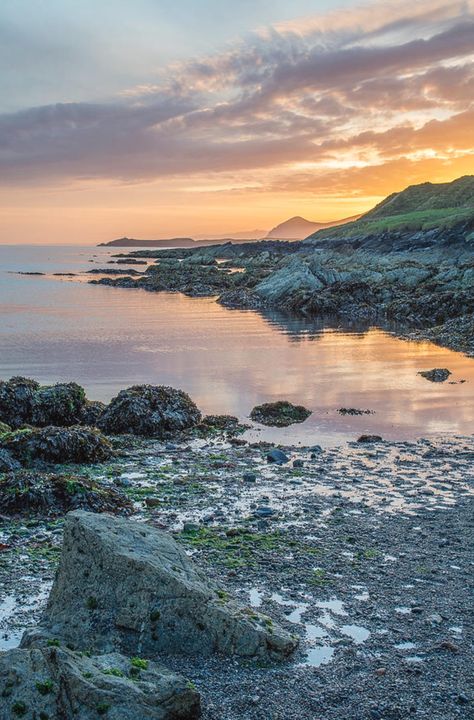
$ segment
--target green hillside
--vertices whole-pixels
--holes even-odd
[[[460,223],[474,220],[474,176],[464,176],[450,183],[435,184],[427,183],[411,186],[400,192],[392,194],[355,222],[314,233],[310,239],[337,238],[348,238],[358,235],[371,235],[389,231],[411,231],[430,230],[434,228],[449,229]]]

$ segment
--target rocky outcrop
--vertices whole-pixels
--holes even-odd
[[[111,458],[113,454],[111,444],[97,429],[77,426],[65,428],[51,426],[39,429],[33,428],[0,435],[0,449],[6,450],[9,454],[23,465],[29,466],[38,461],[42,461],[50,463],[90,463],[103,462]]]
[[[235,603],[226,592],[210,584],[206,576],[191,563],[184,550],[167,534],[137,522],[79,511],[67,515],[60,565],[40,627],[25,637],[23,644],[27,645],[39,637],[61,638],[74,649],[91,649],[103,653],[113,651],[154,659],[163,653],[207,656],[216,653],[268,660],[281,660],[290,654],[297,644],[292,636],[276,626],[269,619]]]
[[[250,418],[254,421],[267,426],[284,427],[297,423],[302,423],[313,413],[303,406],[297,406],[287,401],[277,401],[277,402],[262,404],[253,408],[250,414]]]
[[[133,505],[124,494],[109,486],[100,484],[88,478],[72,475],[52,474],[27,471],[8,472],[0,478],[0,507],[3,514],[28,516],[39,514],[43,517],[62,515],[67,512],[79,508],[97,512],[105,512],[127,514],[132,511]]]
[[[270,303],[277,304],[281,302],[286,298],[302,292],[310,293],[319,290],[323,289],[323,283],[313,274],[304,260],[298,257],[292,257],[280,268],[260,282],[255,288],[255,293]]]
[[[173,431],[178,431],[193,427],[201,421],[201,413],[189,396],[183,391],[164,386],[139,385],[120,392],[111,402],[98,421],[98,425],[103,431],[113,434],[128,433],[150,437],[162,437]]]
[[[73,425],[81,422],[86,404],[86,396],[83,388],[75,383],[62,383],[51,386],[41,386],[36,381],[22,377],[13,377],[8,381],[0,382],[0,419],[15,429],[27,424],[41,427],[52,425],[64,427]]]
[[[10,720],[21,717],[38,720],[95,720],[102,716],[110,720],[193,720],[200,716],[200,698],[193,686],[182,677],[153,662],[138,662],[138,658],[129,658],[117,653],[98,655],[76,653],[63,646],[41,644],[28,649],[16,649],[0,654],[0,720]]]

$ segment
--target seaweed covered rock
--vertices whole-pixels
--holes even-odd
[[[417,374],[432,382],[436,382],[440,383],[446,381],[452,373],[448,369],[444,368],[436,368],[426,371],[421,371]]]
[[[26,378],[20,376],[16,376],[7,381],[0,381],[0,420],[15,429],[19,428],[24,424],[30,422],[32,414],[35,394],[40,386],[36,381]]]
[[[20,430],[0,436],[0,448],[7,451],[22,464],[28,466],[38,460],[53,463],[93,463],[106,461],[112,457],[112,447],[108,440],[96,429],[79,426],[64,428],[50,426],[45,428]]]
[[[18,469],[21,467],[18,461],[14,459],[10,453],[6,450],[0,447],[0,473],[10,472]],[[2,507],[2,503],[0,501],[0,508]]]
[[[230,415],[208,415],[203,418],[201,423],[198,428],[204,436],[220,434],[225,433],[229,436],[234,436],[244,432],[250,426],[240,423],[237,417]]]
[[[287,401],[279,401],[272,403],[268,403],[257,406],[253,408],[250,414],[250,418],[254,421],[267,426],[284,427],[297,423],[302,423],[311,415],[311,411],[302,406],[297,406]]]
[[[0,383],[0,421],[8,424],[12,429],[17,429],[26,424],[43,427],[48,425],[69,426],[83,422],[84,415],[87,402],[84,389],[76,383],[61,383],[50,386],[41,386],[34,380],[18,376]]]
[[[97,425],[104,431],[111,434],[129,433],[151,437],[162,437],[172,431],[178,431],[196,426],[201,421],[201,413],[193,401],[184,391],[165,386],[139,385],[122,391],[113,399],[99,420]]]
[[[27,421],[33,425],[42,427],[51,425],[62,426],[69,426],[77,424],[81,421],[86,400],[85,392],[83,388],[74,382],[39,387],[33,395],[33,403],[31,416]]]
[[[0,718],[4,720],[22,717],[55,720],[95,720],[102,715],[109,720],[191,720],[200,717],[200,697],[186,679],[152,662],[140,663],[117,653],[95,656],[75,653],[65,647],[51,647],[39,644],[29,649],[14,649],[0,654]]]
[[[207,656],[214,653],[279,660],[289,655],[296,646],[295,639],[264,616],[237,604],[226,593],[210,583],[206,575],[192,564],[183,548],[168,534],[136,521],[79,511],[67,514],[60,564],[44,615],[37,630],[25,637],[26,643],[39,636],[60,638],[76,649],[92,649],[98,652],[118,651],[128,655],[140,655],[146,658],[155,658],[164,653]]]
[[[93,427],[93,426],[97,426],[99,420],[102,416],[106,408],[105,404],[99,401],[88,401],[88,399],[83,407],[80,420],[80,424]]]
[[[104,512],[128,514],[132,511],[133,507],[127,496],[113,488],[95,482],[85,477],[70,475],[40,473],[25,470],[17,472],[13,472],[0,476],[0,506],[4,514],[13,515],[19,514],[23,515],[40,514],[44,516],[60,515],[72,510],[80,508],[96,512]]]

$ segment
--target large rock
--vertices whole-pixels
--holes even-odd
[[[86,400],[84,389],[75,383],[62,383],[51,386],[40,386],[36,381],[22,377],[13,377],[8,381],[0,383],[0,420],[9,424],[12,428],[17,429],[25,424],[40,426],[54,425],[59,426],[69,426],[82,422]]]
[[[0,720],[11,720],[22,717],[33,720],[95,720],[102,716],[110,720],[193,720],[200,716],[200,698],[192,685],[183,678],[152,662],[142,663],[116,653],[97,656],[76,653],[64,647],[40,645],[29,649],[16,649],[0,654]]]
[[[84,389],[76,383],[72,382],[71,383],[40,387],[34,394],[31,418],[27,420],[33,425],[42,427],[51,425],[60,426],[70,426],[79,423],[82,419],[86,398]]]
[[[188,395],[183,391],[164,386],[138,385],[122,391],[113,399],[99,420],[97,425],[106,432],[114,434],[129,433],[151,437],[161,437],[173,431],[183,430],[197,425],[201,419],[201,414],[197,407]]]
[[[109,441],[96,429],[78,426],[66,428],[49,427],[38,429],[30,429],[20,430],[0,436],[0,449],[4,449],[12,456],[21,463],[28,466],[39,460],[52,463],[91,463],[102,462],[110,459],[113,453]]]
[[[23,515],[40,514],[44,516],[62,515],[69,511],[80,508],[96,512],[129,513],[133,510],[133,505],[126,495],[106,485],[102,485],[86,477],[33,472],[24,470],[19,472],[10,472],[0,477],[0,507],[3,514],[12,515]],[[1,450],[0,452],[0,468],[1,466]]]
[[[30,421],[32,413],[35,393],[39,388],[39,384],[33,380],[19,376],[13,377],[8,381],[0,381],[0,420],[15,429]]]
[[[278,303],[291,296],[295,293],[299,293],[303,291],[310,292],[314,292],[323,288],[323,284],[311,271],[308,266],[301,258],[292,257],[285,265],[275,272],[272,273],[258,284],[254,289],[259,296],[271,303]]]
[[[154,658],[164,653],[208,656],[213,653],[235,654],[242,657],[280,660],[290,654],[297,644],[294,638],[273,624],[271,620],[230,600],[228,594],[211,584],[205,575],[191,563],[184,550],[167,534],[138,522],[75,510],[66,517],[63,549],[59,568],[40,627],[29,639],[39,636],[59,637],[76,649],[93,649],[99,652],[119,651],[125,654]]]

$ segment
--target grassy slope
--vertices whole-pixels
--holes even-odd
[[[426,183],[409,187],[404,191],[390,195],[373,209],[354,222],[327,230],[318,231],[310,238],[346,237],[376,234],[388,230],[428,230],[434,228],[449,228],[460,222],[474,218],[474,176],[465,176],[450,183],[436,184]]]

